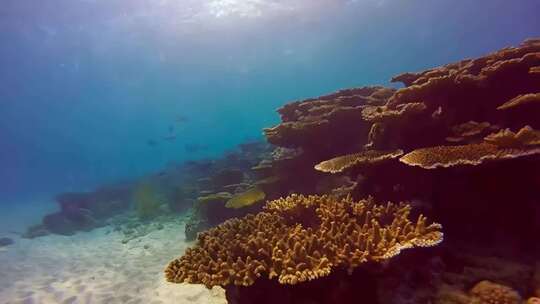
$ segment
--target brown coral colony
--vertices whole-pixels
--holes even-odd
[[[232,219],[199,235],[197,246],[188,250],[184,256],[171,262],[166,271],[167,279],[172,282],[202,283],[209,287],[217,285],[224,286],[230,284],[247,286],[253,284],[258,277],[265,276],[271,279],[275,277],[281,284],[295,284],[329,275],[334,268],[353,269],[368,261],[384,261],[398,254],[402,249],[433,246],[441,242],[443,237],[440,224],[426,224],[426,218],[421,215],[413,222],[410,218],[411,207],[406,204],[392,204],[378,205],[370,198],[356,202],[349,197],[338,199],[328,196],[313,196],[293,195],[288,197],[269,202],[266,206],[264,212],[239,219]]]

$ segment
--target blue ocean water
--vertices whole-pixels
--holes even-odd
[[[303,188],[303,177],[319,174],[307,188],[315,195],[349,187],[362,193],[361,175],[332,177],[313,170],[309,153],[298,177],[292,174],[257,176],[253,167],[276,156],[300,151],[266,146],[262,129],[282,122],[275,110],[291,101],[324,95],[343,88],[377,85],[400,87],[390,77],[406,72],[419,71],[468,58],[474,58],[540,36],[540,0],[83,0],[1,0],[0,5],[0,304],[33,303],[210,303],[206,298],[225,298],[224,293],[215,296],[201,286],[173,284],[169,281],[186,282],[186,277],[165,277],[163,269],[176,266],[174,260],[184,253],[198,234],[231,218],[262,210],[260,205],[231,209],[226,204],[247,193],[261,202],[273,194],[259,186],[274,179],[284,184],[294,178],[295,188],[276,186],[275,193],[286,195]],[[474,283],[490,276],[517,290],[518,298],[540,297],[540,250],[521,229],[539,229],[534,170],[539,162],[522,157],[514,163],[482,168],[480,175],[466,170],[434,176],[439,183],[451,182],[450,192],[433,182],[440,192],[412,197],[413,213],[426,211],[429,218],[437,207],[451,244],[435,254],[427,249],[416,256],[408,256],[370,278],[357,271],[355,281],[336,276],[341,283],[330,286],[334,293],[357,291],[353,283],[364,282],[363,289],[383,297],[400,288],[393,299],[412,294],[421,297],[433,278],[448,275],[470,298]],[[499,171],[509,180],[527,170],[524,182],[490,193]],[[524,207],[509,211],[501,204],[492,210],[489,199],[514,200],[514,192]],[[289,285],[282,289],[253,292],[269,301],[274,296],[289,297]],[[439,244],[442,232],[439,239],[393,247],[383,257],[414,245]],[[471,225],[480,217],[500,230],[477,232],[483,224]],[[399,181],[389,187],[388,196],[408,191]],[[502,121],[511,125],[530,124],[538,129],[535,121]],[[214,214],[202,204],[219,201]],[[470,242],[464,251],[458,246],[464,234]],[[301,224],[322,226],[314,216]],[[344,145],[338,154],[348,153],[357,148]],[[308,298],[318,296],[322,288],[313,293],[306,287]],[[451,179],[465,171],[468,179]],[[535,83],[522,85],[529,94]],[[476,208],[470,208],[469,201],[481,201]],[[235,296],[235,289],[228,289],[229,300]],[[533,68],[524,73],[535,80]],[[367,185],[377,192],[378,181]],[[460,187],[472,194],[457,195]]]
[[[387,84],[390,77],[404,71],[415,71],[470,57],[478,56],[540,34],[540,2],[533,0],[506,1],[502,0],[479,1],[421,0],[401,1],[379,0],[302,0],[280,1],[266,0],[146,1],[57,0],[53,1],[3,0],[0,7],[0,210],[13,220],[11,210],[27,207],[26,211],[41,214],[56,192],[89,190],[108,182],[131,179],[159,170],[171,162],[216,157],[246,140],[263,139],[261,129],[279,122],[276,108],[291,100],[315,96],[341,88],[374,84]],[[164,139],[174,134],[175,140]]]

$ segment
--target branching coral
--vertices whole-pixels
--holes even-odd
[[[397,158],[403,154],[403,150],[385,151],[371,150],[368,150],[357,153],[351,154],[341,156],[324,161],[316,165],[314,168],[319,171],[332,173],[336,173],[341,172],[349,168],[354,167],[361,165],[375,163],[390,159]]]
[[[295,284],[326,276],[335,268],[342,268],[351,270],[368,261],[384,261],[400,253],[401,249],[433,246],[442,241],[441,225],[434,223],[428,225],[425,217],[420,215],[413,223],[410,218],[411,207],[406,204],[394,204],[378,205],[370,198],[356,202],[349,197],[341,199],[325,196],[314,196],[293,195],[267,203],[264,212],[238,219],[232,219],[206,232],[199,234],[197,246],[187,250],[184,256],[171,262],[166,270],[166,279],[171,282],[202,283],[209,287],[230,284],[246,286],[252,285],[258,277],[277,278],[281,284]]]

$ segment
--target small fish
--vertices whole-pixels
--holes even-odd
[[[153,147],[157,146],[158,144],[158,142],[152,139],[150,139],[146,142],[148,146]]]
[[[174,125],[170,125],[168,128],[169,133],[173,133],[174,131]]]
[[[176,136],[177,138],[176,134],[173,134],[163,137],[163,139],[168,141],[172,141],[176,140]]]
[[[185,123],[189,121],[190,120],[186,117],[181,115],[177,115],[175,119],[175,122],[178,123]]]

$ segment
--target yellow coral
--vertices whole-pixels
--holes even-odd
[[[229,208],[237,209],[245,207],[250,206],[265,199],[266,195],[261,189],[257,187],[253,187],[244,192],[237,195],[228,200],[225,206]]]
[[[230,284],[247,286],[253,284],[258,277],[277,278],[281,284],[294,284],[326,276],[335,268],[345,268],[351,270],[367,261],[382,261],[393,257],[403,249],[415,247],[433,246],[442,241],[441,225],[435,223],[428,225],[424,217],[420,215],[414,223],[409,219],[411,208],[408,204],[394,204],[378,205],[370,198],[356,202],[349,197],[341,199],[327,196],[314,196],[293,195],[267,203],[264,212],[238,219],[231,219],[218,226],[200,234],[196,246],[187,250],[184,256],[171,262],[165,271],[167,280],[171,282],[202,283],[209,287]]]

